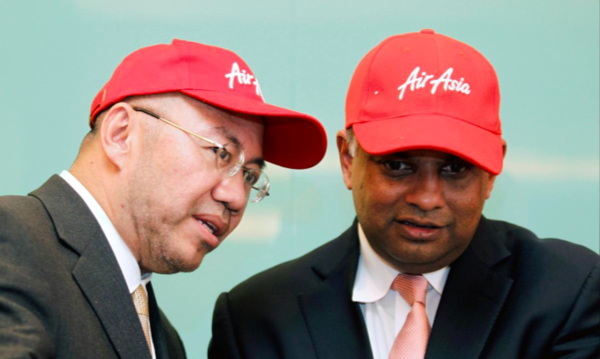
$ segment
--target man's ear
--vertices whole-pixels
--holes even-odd
[[[490,198],[494,185],[497,175],[494,175],[487,173],[488,177],[489,176],[488,180],[488,184],[486,192],[486,200]]]
[[[100,130],[102,147],[109,161],[113,163],[119,170],[123,169],[127,160],[131,153],[132,145],[132,124],[131,119],[135,112],[128,103],[121,102],[112,106],[107,113],[102,121]]]
[[[339,151],[339,155],[343,178],[345,184],[348,189],[352,190],[352,184],[351,179],[352,171],[353,157],[350,153],[350,149],[346,140],[346,130],[343,129],[338,131],[337,136],[337,146]]]
[[[486,195],[486,199],[489,199],[491,195],[497,175],[487,174],[489,175]],[[506,142],[503,138],[502,140],[503,159],[504,158],[505,158],[507,150],[507,144]]]

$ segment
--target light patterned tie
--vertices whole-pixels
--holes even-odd
[[[406,319],[405,323],[395,339],[392,349],[390,353],[389,359],[424,359],[430,330],[430,326],[425,309],[426,297],[428,283],[425,277],[421,275],[411,275],[399,274],[395,279],[392,285],[392,289],[399,292],[412,308]]]
[[[150,353],[152,354],[152,349],[150,336],[149,323],[149,315],[148,300],[146,292],[143,286],[140,284],[132,294],[132,298],[145,336]]]

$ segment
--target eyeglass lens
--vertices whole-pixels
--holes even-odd
[[[246,168],[243,165],[245,158],[244,152],[236,147],[225,145],[217,150],[216,161],[216,165],[217,169],[231,177],[235,176],[241,169],[243,172],[243,177],[245,185],[249,190],[248,200],[252,203],[258,202],[268,195],[270,185],[268,177],[264,171],[255,170]]]

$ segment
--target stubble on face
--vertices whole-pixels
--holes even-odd
[[[177,209],[169,208],[169,203],[178,202],[179,199],[169,197],[173,184],[167,182],[173,176],[163,169],[161,162],[168,161],[161,154],[159,144],[164,133],[157,129],[160,123],[151,121],[145,131],[143,140],[145,144],[144,149],[135,162],[135,168],[131,171],[124,196],[125,200],[126,215],[131,223],[136,240],[132,250],[139,263],[140,268],[144,273],[151,272],[166,274],[181,272],[190,272],[198,268],[201,261],[187,261],[178,254],[176,246],[178,241],[176,229],[187,219],[191,218],[192,213],[174,213]],[[201,241],[199,251],[206,253],[213,249]]]
[[[374,251],[385,261],[396,269],[406,273],[425,273],[434,271],[449,265],[461,255],[470,243],[479,222],[490,183],[490,175],[475,167],[468,165],[464,176],[454,176],[442,175],[442,170],[447,164],[462,163],[451,156],[433,151],[413,151],[398,157],[385,157],[383,162],[376,156],[372,156],[361,150],[353,160],[352,177],[352,189],[358,219]],[[407,168],[406,172],[388,173],[382,163],[389,160],[404,163]],[[438,229],[420,231],[407,226],[405,221],[430,224]],[[424,237],[423,241],[418,238],[421,232]],[[436,203],[430,207],[432,200]]]
[[[150,153],[148,153],[140,161],[130,180],[126,198],[129,215],[137,240],[137,256],[142,272],[152,272],[169,274],[194,268],[186,268],[183,262],[169,255],[168,246],[170,235],[168,228],[177,223],[165,223],[166,219],[156,209],[161,208],[156,191],[160,191],[151,167]]]
[[[169,215],[156,210],[165,206],[156,198],[164,198],[157,195],[156,190],[157,186],[153,185],[152,181],[143,175],[143,170],[131,180],[132,186],[129,191],[128,200],[130,208],[130,215],[139,244],[140,266],[144,272],[152,272],[166,274],[171,274],[181,272],[192,272],[198,268],[204,256],[214,249],[199,237],[195,238],[197,253],[188,254],[195,257],[200,256],[199,260],[186,260],[179,251],[180,241],[189,241],[189,237],[180,238],[177,229],[183,226],[183,221],[189,221],[196,208],[192,208],[189,212],[178,216]]]
[[[207,147],[199,145],[194,138],[153,119],[141,118],[160,128],[144,138],[143,148],[134,162],[125,185],[126,215],[133,233],[132,237],[136,244],[134,253],[143,272],[172,273],[193,271],[199,267],[205,255],[215,248],[214,238],[203,238],[205,231],[199,230],[202,226],[196,218],[205,215],[217,217],[225,224],[217,238],[221,242],[239,223],[245,207],[238,197],[234,207],[233,197],[226,194],[242,192],[232,190],[242,183],[241,178],[223,181],[215,171],[212,151]],[[137,105],[155,111],[189,129],[210,137],[217,136],[214,140],[220,141],[227,140],[215,134],[220,127],[230,128],[246,147],[247,159],[260,158],[263,126],[250,117],[242,119],[181,95],[174,98],[167,106],[159,107],[154,103]],[[197,126],[197,119],[204,119],[203,127]],[[236,210],[233,216],[232,209]]]

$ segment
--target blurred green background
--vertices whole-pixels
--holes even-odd
[[[273,184],[271,197],[258,205],[252,205],[238,229],[192,273],[152,278],[161,306],[181,334],[191,358],[206,358],[213,307],[217,295],[257,272],[300,255],[333,238],[350,225],[354,215],[351,194],[343,186],[335,149],[335,132],[343,126],[345,93],[355,66],[369,50],[390,35],[430,28],[473,45],[489,59],[498,72],[502,94],[501,118],[508,149],[505,168],[486,207],[487,217],[506,220],[528,227],[541,236],[561,237],[599,251],[599,0],[492,1],[488,0],[440,1],[374,0],[369,1],[265,0],[243,1],[143,0],[70,0],[32,1],[0,0],[0,194],[25,194],[41,185],[50,175],[69,168],[88,129],[87,120],[91,101],[123,57],[138,48],[179,38],[232,49],[245,59],[258,77],[267,102],[315,115],[324,123],[329,137],[329,151],[323,162],[309,171],[292,171],[270,165],[269,171]]]

